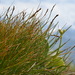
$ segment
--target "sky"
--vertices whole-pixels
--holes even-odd
[[[73,26],[66,32],[66,33],[64,37],[64,41],[69,40],[67,39],[71,39],[68,45],[68,46],[73,45],[75,45],[75,37],[74,39],[75,35],[74,33],[75,31],[75,0],[0,0],[0,12],[6,10],[9,6],[13,6],[13,4],[16,8],[16,13],[17,13],[23,10],[27,9],[28,13],[29,12],[33,9],[35,10],[38,6],[40,3],[40,6],[43,10],[44,11],[47,9],[51,9],[54,4],[56,4],[56,5],[53,11],[53,15],[55,16],[55,14],[59,14],[59,16],[56,21],[59,21],[59,27],[61,27],[66,24],[67,27],[71,25]],[[72,54],[72,57],[74,57],[75,53],[74,51]]]

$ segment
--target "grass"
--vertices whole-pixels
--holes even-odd
[[[63,50],[62,51],[63,46],[68,42],[62,43],[62,39],[64,34],[70,27],[69,27],[66,29],[58,29],[57,32],[54,33],[55,28],[56,28],[58,23],[54,24],[54,20],[58,17],[58,13],[50,22],[50,19],[53,9],[55,5],[51,8],[50,14],[48,14],[49,10],[47,9],[44,14],[40,15],[42,14],[39,15],[39,11],[40,12],[42,13],[41,8],[38,8],[34,13],[32,10],[30,14],[25,13],[27,12],[25,11],[23,11],[17,14],[18,15],[13,15],[15,8],[16,7],[11,8],[11,7],[8,8],[6,12],[1,15],[0,16],[0,75],[61,75],[66,69],[68,65],[68,64],[64,63],[67,61],[68,56],[73,48],[74,48],[74,46],[67,48]],[[46,25],[48,25],[48,28],[44,30],[43,30]],[[46,19],[46,15],[50,15],[47,17]],[[57,46],[58,47],[54,49],[55,46]]]

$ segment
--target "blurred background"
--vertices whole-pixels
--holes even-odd
[[[56,4],[56,5],[53,11],[52,16],[53,17],[57,14],[59,14],[59,16],[56,20],[55,23],[58,22],[59,22],[58,27],[59,28],[60,28],[64,25],[66,24],[66,27],[69,27],[71,24],[72,26],[64,35],[63,41],[65,42],[66,41],[69,39],[71,40],[67,43],[66,47],[72,46],[75,45],[75,0],[0,0],[0,14],[2,14],[2,12],[6,10],[9,6],[15,6],[16,7],[16,11],[15,14],[23,10],[27,10],[25,11],[29,12],[33,9],[34,10],[36,10],[39,4],[39,8],[40,6],[43,10],[43,12],[47,10],[45,9],[51,9],[54,4]],[[72,51],[72,53],[70,57],[71,60],[74,60],[73,63],[75,63],[75,49]]]

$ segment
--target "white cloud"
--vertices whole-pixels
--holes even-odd
[[[52,16],[54,16],[55,14],[59,14],[59,17],[57,18],[57,21],[59,21],[60,22],[60,26],[63,26],[66,22],[68,25],[71,25],[75,23],[75,4],[71,4],[71,3],[65,3],[64,5],[63,3],[60,4],[60,3],[56,5],[56,7],[54,8],[54,10],[53,10],[53,15]],[[38,1],[35,1],[34,0],[32,2],[30,1],[30,2],[23,2],[23,1],[22,2],[17,0],[17,2],[14,4],[12,4],[16,6],[16,11],[17,13],[25,9],[27,9],[28,12],[30,12],[32,9],[36,9],[38,7],[39,3]],[[54,3],[50,3],[48,0],[47,1],[41,2],[40,7],[42,7],[43,10],[46,10],[48,8],[51,9],[54,4]],[[0,4],[0,10],[4,9],[3,10],[10,6],[10,5],[7,5],[7,4]],[[73,25],[72,28],[75,29],[75,26]],[[60,0],[60,1],[65,1],[65,0]],[[10,0],[9,0],[10,1]],[[67,0],[66,0],[67,1]]]

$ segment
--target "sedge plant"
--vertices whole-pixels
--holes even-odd
[[[56,15],[50,22],[50,19],[53,9],[55,5],[54,5],[51,10],[49,15],[48,13],[48,8],[45,13],[41,15],[41,14],[38,13],[43,9],[39,8],[34,12],[33,11],[29,14],[26,13],[26,11],[23,11],[17,14],[18,15],[13,15],[15,8],[16,7],[11,8],[10,6],[7,10],[7,11],[0,15],[0,75],[61,75],[64,70],[65,72],[65,70],[68,65],[64,63],[66,62],[68,53],[75,47],[70,47],[62,51],[61,48],[68,42],[63,43],[61,42],[63,37],[62,35],[68,30],[68,28],[64,30],[60,29],[59,31],[59,28],[55,34],[54,31],[55,27],[56,29],[57,24],[54,24],[54,20],[56,19],[58,15]],[[48,26],[48,28],[44,30],[43,30],[47,24]],[[57,45],[57,47],[56,49],[52,48]],[[50,15],[47,17],[45,16]],[[59,45],[58,47],[57,42]]]

